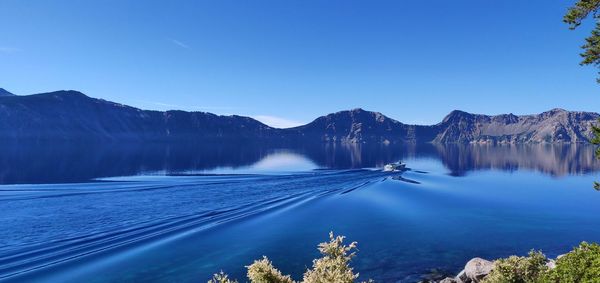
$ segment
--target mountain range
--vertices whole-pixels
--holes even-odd
[[[69,90],[22,96],[15,95],[0,88],[0,140],[82,140],[105,141],[165,141],[210,140],[220,141],[249,140],[261,142],[308,142],[393,144],[400,143],[513,143],[587,143],[592,136],[592,126],[600,117],[599,113],[570,111],[556,109],[533,115],[489,115],[473,114],[456,110],[448,114],[441,122],[434,125],[409,125],[390,118],[380,113],[357,109],[342,111],[320,117],[305,125],[286,129],[273,128],[249,117],[233,115],[221,116],[205,112],[165,111],[144,110],[113,102],[89,97],[80,92]]]
[[[0,96],[14,96],[14,94],[2,88],[0,88]]]

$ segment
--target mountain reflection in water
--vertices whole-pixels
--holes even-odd
[[[0,149],[0,184],[36,183],[58,183],[81,182],[108,177],[153,174],[164,175],[186,173],[209,173],[213,170],[221,168],[238,169],[264,165],[277,166],[273,158],[285,154],[288,158],[307,159],[310,165],[298,168],[298,171],[314,168],[339,169],[383,167],[386,163],[417,158],[431,158],[440,160],[452,176],[462,176],[473,170],[486,170],[491,169],[507,171],[522,169],[534,170],[553,176],[561,176],[571,174],[583,174],[600,171],[600,163],[594,157],[595,146],[589,145],[559,145],[553,144],[511,145],[416,144],[406,145],[333,144],[277,145],[251,144],[189,144],[131,143],[127,144],[29,143],[5,144]]]
[[[235,278],[245,278],[247,264],[266,254],[285,272],[299,279],[315,255],[314,245],[332,230],[360,243],[360,252],[353,264],[365,279],[372,278],[378,282],[420,282],[435,269],[437,275],[456,274],[470,258],[479,257],[492,259],[539,249],[554,257],[582,241],[599,242],[600,228],[598,221],[600,195],[590,187],[596,176],[584,174],[598,171],[600,164],[594,158],[594,147],[589,145],[439,145],[427,144],[395,146],[372,145],[308,144],[297,146],[247,144],[4,144],[0,151],[0,182],[37,185],[2,185],[0,208],[4,213],[0,221],[0,248],[0,282],[197,282],[222,269]],[[402,159],[412,170],[394,173],[371,170]]]

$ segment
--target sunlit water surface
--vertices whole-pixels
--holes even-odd
[[[347,236],[348,240],[358,242],[359,250],[352,264],[364,279],[371,278],[381,282],[414,282],[427,278],[457,273],[468,259],[478,256],[491,259],[541,249],[549,256],[562,254],[581,241],[600,241],[600,193],[591,188],[600,166],[593,156],[593,146],[403,146],[399,147],[325,146],[283,148],[219,146],[203,149],[192,146],[171,146],[96,148],[70,146],[49,152],[40,146],[11,146],[0,155],[0,228],[0,280],[19,282],[205,282],[216,272],[223,270],[241,281],[245,280],[245,265],[265,255],[280,269],[298,279],[319,255],[315,245],[326,240],[329,231]],[[411,170],[401,173],[384,173],[379,169],[386,163],[401,159],[407,163]]]

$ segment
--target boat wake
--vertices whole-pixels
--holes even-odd
[[[0,280],[12,280],[29,273],[84,257],[106,253],[114,253],[203,230],[225,223],[328,195],[349,193],[370,183],[385,179],[390,173],[368,170],[356,170],[338,171],[319,170],[306,173],[283,175],[185,175],[114,180],[104,180],[90,183],[59,185],[24,185],[6,186],[0,190],[0,208],[4,212],[0,221],[1,227],[5,227],[0,233]]]

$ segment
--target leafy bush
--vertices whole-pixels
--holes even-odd
[[[330,242],[319,244],[318,248],[323,257],[313,261],[313,267],[305,272],[302,283],[352,283],[359,275],[354,273],[349,264],[355,253],[357,243],[353,242],[348,245],[343,244],[345,237],[341,236],[334,236],[333,232],[329,233]],[[262,260],[257,260],[246,269],[248,269],[247,276],[251,283],[297,283],[288,275],[284,275],[274,267],[272,263],[266,256]],[[225,273],[221,272],[213,276],[207,283],[237,283],[237,281],[232,281]]]
[[[237,283],[237,281],[229,279],[227,274],[226,274],[222,271],[219,273],[217,273],[212,276],[214,277],[207,282],[209,283]]]
[[[538,251],[531,251],[527,257],[511,256],[505,259],[495,260],[492,272],[482,281],[485,283],[529,283],[540,282],[541,275],[542,275],[549,269],[546,265],[547,259],[545,255]]]
[[[344,237],[340,236],[334,237],[332,231],[329,236],[331,242],[319,244],[319,250],[324,257],[313,261],[313,269],[309,270],[305,273],[303,282],[308,283],[328,283],[332,282],[343,283],[352,283],[359,275],[353,273],[353,269],[349,265],[350,260],[356,255],[352,251],[356,249],[357,242],[353,242],[346,246],[343,243]]]
[[[583,242],[572,251],[558,259],[556,263],[556,268],[547,273],[546,282],[600,282],[600,245]]]
[[[274,268],[272,264],[267,257],[263,257],[263,259],[254,261],[254,263],[247,267],[248,271],[247,276],[250,281],[254,283],[294,283],[290,276],[285,276],[278,270]]]
[[[538,251],[532,251],[525,257],[513,256],[495,261],[492,271],[483,279],[482,283],[568,283],[591,282],[600,283],[600,245],[583,242],[572,251],[556,260],[556,266],[552,269],[546,265],[548,261],[545,255]],[[344,237],[329,233],[330,242],[319,244],[318,248],[321,253],[322,257],[313,261],[312,269],[306,270],[301,283],[352,283],[358,278],[350,264],[351,259],[355,256],[356,241],[344,246]],[[297,283],[288,275],[284,275],[274,267],[272,263],[266,256],[247,267],[248,271],[247,276],[251,283]],[[207,283],[237,283],[237,281],[228,278],[228,275],[221,271],[213,276]]]
[[[500,259],[494,262],[494,268],[490,274],[485,278],[483,282],[488,283],[557,283],[600,282],[600,245],[583,242],[580,245],[570,252],[556,260],[555,268],[551,269],[546,266],[547,258],[540,252],[530,252],[528,257],[520,257],[514,256],[504,259]]]

